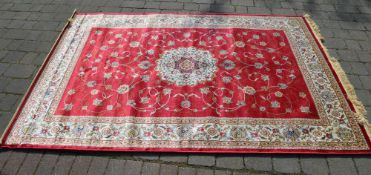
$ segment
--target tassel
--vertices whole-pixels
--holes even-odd
[[[329,59],[329,61],[336,74],[345,90],[348,98],[354,106],[355,110],[354,116],[355,116],[359,124],[363,125],[367,133],[369,138],[371,138],[371,125],[368,121],[367,116],[366,118],[367,111],[361,101],[359,101],[356,95],[354,88],[349,80],[346,75],[339,62],[334,58],[330,56],[328,51],[325,46],[324,46],[320,43],[326,55]],[[310,18],[310,15],[306,14],[304,16],[306,20],[312,29],[314,33],[316,38],[322,40],[324,39],[320,32],[318,25]]]

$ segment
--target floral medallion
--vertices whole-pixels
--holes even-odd
[[[211,53],[205,50],[198,49],[194,47],[190,47],[186,48],[183,47],[171,50],[170,50],[161,55],[161,58],[157,61],[157,65],[156,69],[159,73],[162,80],[165,80],[174,83],[178,86],[193,86],[197,84],[201,83],[205,81],[211,81],[215,75],[217,68],[216,64],[217,60],[213,57]]]

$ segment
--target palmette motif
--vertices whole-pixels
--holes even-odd
[[[6,144],[30,144],[125,147],[143,147],[176,148],[185,147],[180,143],[186,143],[187,148],[230,148],[289,149],[364,150],[369,149],[358,125],[328,66],[301,18],[245,16],[211,16],[155,15],[142,16],[108,15],[79,15],[66,34],[33,92],[8,138]],[[99,28],[171,28],[175,26],[181,29],[171,30],[172,34],[183,33],[181,38],[156,46],[160,42],[153,42],[153,50],[144,47],[141,41],[128,40],[116,29],[111,30],[113,36],[117,40],[104,40],[105,44],[100,45],[98,53],[83,52],[84,46],[100,43],[95,40],[89,40],[92,36],[109,35],[110,30],[103,31]],[[223,35],[203,35],[217,42],[211,44],[205,39],[195,36],[203,31],[184,33],[182,28],[211,27],[220,29],[227,28],[246,28],[245,33],[257,30],[257,34],[244,38],[243,30],[228,40],[228,32]],[[158,29],[150,32],[138,32],[145,37],[152,37],[144,41],[159,41],[168,35],[165,30]],[[270,47],[270,43],[261,39],[265,34],[272,38],[277,38],[276,48],[290,48],[292,56],[286,55]],[[232,116],[240,109],[256,110],[260,116]],[[195,85],[202,87],[189,93],[177,89]],[[291,88],[300,79],[307,86],[302,89]],[[106,82],[126,79],[131,83],[103,84]],[[85,93],[80,103],[73,100],[73,95]],[[80,89],[73,84],[71,78],[83,82]],[[280,57],[265,58],[269,53],[277,52]],[[120,48],[130,48],[132,52],[114,51]],[[131,109],[138,112],[124,113],[120,108]],[[302,99],[302,105],[295,106],[294,99]],[[103,78],[98,80],[91,80],[99,72]],[[246,118],[254,118],[253,122],[241,124],[237,121],[250,121]],[[246,53],[233,51],[240,48],[248,49]],[[205,48],[220,48],[217,53]],[[189,43],[181,47],[173,48],[179,43]],[[309,124],[309,120],[322,121],[316,124]],[[69,77],[75,72],[81,78]],[[286,118],[294,112],[301,115]],[[194,115],[180,116],[185,111]],[[201,113],[208,110],[211,115],[205,115]],[[169,111],[162,116],[160,110]],[[262,30],[277,30],[271,33]],[[100,53],[108,54],[99,58]],[[221,82],[224,86],[214,86]],[[162,81],[151,80],[156,77]],[[120,47],[121,42],[128,44]],[[273,71],[271,65],[277,65]],[[259,50],[254,53],[248,50]],[[304,119],[297,122],[300,116]],[[279,40],[287,37],[287,41]],[[147,84],[140,87],[140,83]],[[250,82],[263,82],[256,84]]]

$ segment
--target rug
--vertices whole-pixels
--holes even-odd
[[[28,148],[115,151],[182,152],[239,153],[297,153],[328,154],[363,154],[370,153],[369,126],[365,117],[366,110],[357,99],[351,85],[336,60],[329,57],[321,42],[321,37],[313,21],[308,17],[252,15],[198,14],[136,14],[114,13],[77,13],[71,18],[48,56],[23,100],[2,139],[2,147],[13,148]]]

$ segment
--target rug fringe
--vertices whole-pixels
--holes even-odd
[[[305,14],[304,16],[306,19],[308,23],[311,27],[316,36],[319,40],[324,40],[324,37],[321,35],[320,30],[318,26],[312,19],[309,14]]]
[[[321,43],[320,43],[326,55],[329,59],[329,61],[332,67],[337,75],[347,94],[348,99],[349,99],[354,106],[355,110],[355,116],[356,116],[359,123],[363,125],[367,133],[369,138],[371,138],[371,125],[368,121],[367,116],[367,111],[362,102],[358,99],[353,86],[349,80],[347,76],[337,59],[333,57],[331,57],[326,47]],[[312,29],[314,34],[316,38],[322,40],[324,39],[322,35],[320,34],[320,30],[317,24],[311,19],[310,15],[306,14],[304,16],[308,23]]]

